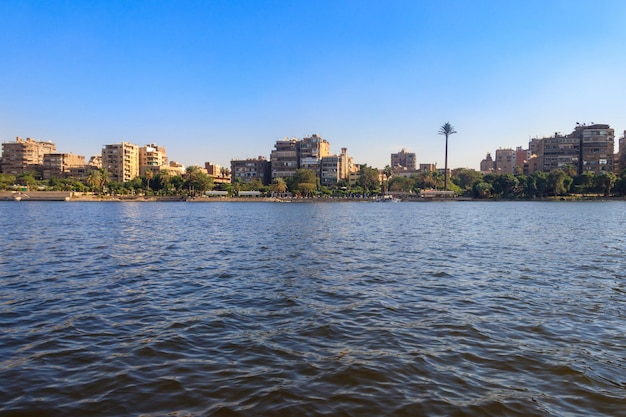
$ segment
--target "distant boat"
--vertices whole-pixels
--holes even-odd
[[[385,196],[380,196],[375,199],[374,201],[377,202],[401,202],[401,200],[397,198],[395,198],[391,195],[383,195]]]

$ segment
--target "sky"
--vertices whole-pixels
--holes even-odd
[[[87,156],[100,153],[102,145],[126,141],[142,145],[154,143],[166,148],[169,159],[187,165],[209,162],[229,167],[232,159],[268,157],[276,140],[318,134],[330,142],[332,154],[345,147],[356,162],[380,168],[390,164],[390,154],[405,148],[417,154],[417,162],[444,165],[445,138],[436,132],[447,121],[458,131],[449,138],[449,167],[477,168],[487,152],[520,146],[526,148],[531,138],[571,132],[577,123],[609,123],[619,138],[626,128],[626,2],[619,0],[439,0],[333,1],[313,0],[115,1],[60,1],[0,0],[0,142],[14,141],[17,136],[56,142],[57,151]]]

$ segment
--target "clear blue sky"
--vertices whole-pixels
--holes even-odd
[[[210,161],[228,167],[230,160],[269,154],[276,139],[316,133],[330,141],[333,154],[345,146],[356,161],[383,168],[392,153],[404,148],[417,153],[418,163],[444,163],[444,139],[436,133],[447,120],[459,131],[450,140],[449,166],[477,168],[482,157],[500,147],[527,146],[530,137],[570,132],[577,122],[609,123],[620,137],[626,127],[626,1],[531,0],[465,1],[368,1],[264,0],[242,1],[50,1],[0,0],[0,141],[12,141],[17,136],[55,141],[58,151],[89,155],[99,153],[103,144],[128,141],[142,145],[153,142],[166,147],[170,158],[187,165]]]

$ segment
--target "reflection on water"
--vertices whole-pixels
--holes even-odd
[[[620,415],[626,407],[625,349],[626,329],[625,237],[626,203],[416,203],[412,204],[128,203],[6,203],[0,203],[2,218],[0,264],[0,414],[59,415],[445,415]]]

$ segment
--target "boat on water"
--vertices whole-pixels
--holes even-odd
[[[377,197],[374,201],[377,202],[400,202],[402,201],[398,198],[395,198],[391,195],[385,195]]]

